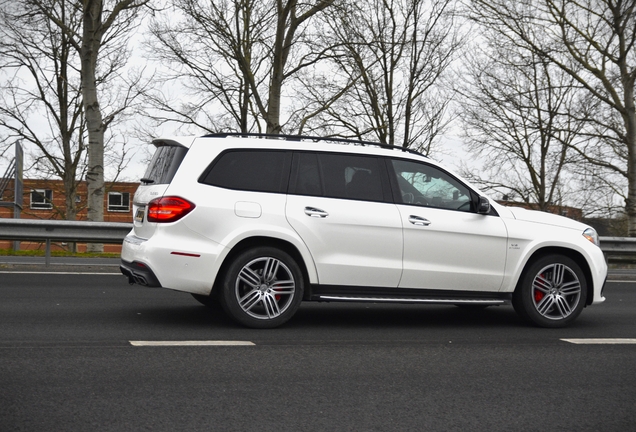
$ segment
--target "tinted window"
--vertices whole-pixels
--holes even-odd
[[[471,211],[470,190],[451,176],[443,171],[427,164],[401,160],[392,160],[393,165],[402,197],[402,203],[456,210]]]
[[[176,172],[184,158],[188,150],[189,149],[179,146],[161,146],[156,149],[151,162],[143,178],[144,180],[154,184],[167,184],[171,182]]]
[[[305,195],[373,201],[384,201],[382,182],[383,165],[380,159],[373,157],[342,154],[320,153],[310,153],[300,152],[296,154],[297,174],[291,192],[300,195]]]
[[[324,196],[322,179],[317,160],[316,154],[312,153],[299,153],[294,156],[297,158],[298,168],[298,172],[296,186],[294,193],[299,195]]]
[[[282,151],[250,150],[228,151],[221,155],[201,177],[199,182],[230,189],[264,192],[285,192],[289,168],[290,153]]]

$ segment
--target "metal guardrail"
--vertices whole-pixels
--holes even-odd
[[[601,237],[600,240],[601,244],[601,248],[605,254],[627,255],[636,255],[636,238],[632,237]]]
[[[0,219],[0,239],[5,240],[36,241],[42,241],[46,243],[45,258],[45,265],[50,265],[51,242],[57,241],[62,242],[76,242],[120,244],[133,227],[132,223],[97,222],[79,221],[41,220],[11,219]]]
[[[36,241],[42,241],[46,243],[46,266],[50,264],[50,247],[52,241],[69,242],[78,242],[120,244],[133,227],[132,223],[97,222],[79,221],[8,219],[0,218],[0,239],[7,240]],[[601,247],[607,258],[611,256],[630,257],[636,259],[636,238],[614,237],[600,237]]]

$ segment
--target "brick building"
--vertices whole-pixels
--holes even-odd
[[[63,220],[65,212],[65,195],[62,180],[46,180],[24,179],[21,219]],[[107,182],[105,186],[104,207],[104,222],[132,222],[132,198],[140,183],[124,182]],[[14,208],[9,204],[14,202],[14,185],[12,180],[7,183],[7,187],[2,192],[1,200],[4,205],[0,209],[0,218],[13,218]],[[83,180],[79,185],[75,198],[78,210],[76,220],[87,220],[87,184]],[[29,242],[20,242],[20,249],[44,249],[43,243]],[[104,245],[105,252],[119,252],[121,248],[119,245]],[[8,249],[13,248],[13,241],[0,241],[0,249]],[[68,250],[68,244],[54,243],[51,250]],[[78,243],[77,251],[85,251],[85,245]]]

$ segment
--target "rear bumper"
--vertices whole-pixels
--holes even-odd
[[[162,287],[158,279],[150,268],[144,264],[137,262],[129,262],[121,259],[120,270],[128,279],[130,284],[136,283],[148,287]]]

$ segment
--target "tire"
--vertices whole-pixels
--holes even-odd
[[[232,262],[224,274],[221,295],[221,303],[227,314],[237,322],[250,328],[273,328],[281,325],[289,320],[295,314],[303,298],[304,282],[301,270],[295,260],[285,252],[272,247],[258,247],[241,252]]]
[[[525,319],[540,327],[555,328],[567,326],[576,319],[585,306],[587,297],[587,282],[581,268],[574,260],[562,255],[547,255],[534,262],[525,270],[519,283],[513,295],[513,305],[516,311]]]

